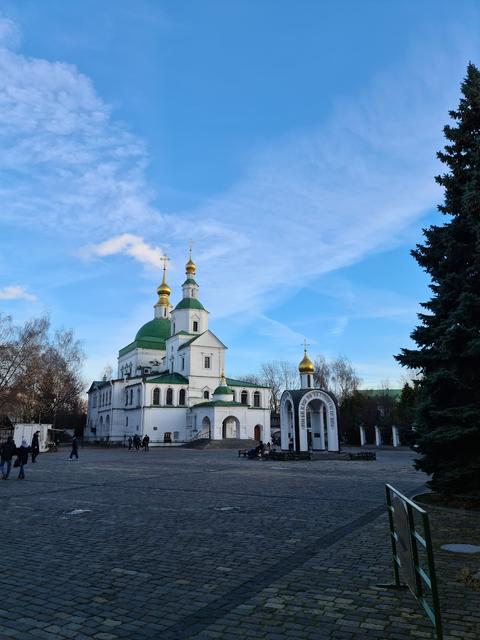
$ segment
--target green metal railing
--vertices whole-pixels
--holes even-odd
[[[420,603],[433,625],[435,630],[437,640],[442,640],[443,634],[437,585],[429,520],[427,512],[390,485],[386,483],[386,495],[393,559],[393,565],[396,587],[401,587],[403,578],[415,597]],[[421,519],[420,530],[415,520],[415,513]],[[423,562],[421,555],[425,556]]]

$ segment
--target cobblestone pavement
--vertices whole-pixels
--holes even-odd
[[[25,482],[12,478],[0,484],[2,558],[0,614],[0,638],[41,639],[161,639],[230,640],[242,638],[336,640],[433,638],[431,625],[410,593],[377,589],[376,584],[391,581],[392,575],[383,486],[386,481],[409,494],[421,492],[425,477],[412,469],[412,455],[406,451],[380,451],[376,462],[347,461],[263,462],[236,458],[236,451],[159,449],[147,453],[122,450],[81,449],[79,461],[68,462],[66,451],[41,455],[36,465],[28,464]],[[447,542],[480,543],[479,517],[434,510],[432,518],[447,640],[480,639],[480,593],[456,581],[456,574],[465,565],[480,571],[480,556],[459,556],[441,551],[438,546]]]

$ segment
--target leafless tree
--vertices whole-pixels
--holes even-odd
[[[358,388],[361,381],[350,362],[345,356],[339,356],[333,360],[329,361],[322,355],[318,355],[315,359],[314,366],[314,380],[317,387],[331,392],[335,395],[340,406],[347,398],[351,397]]]

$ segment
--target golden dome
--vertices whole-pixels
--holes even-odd
[[[310,359],[308,358],[306,348],[304,351],[304,356],[300,363],[298,368],[300,373],[310,373],[310,374],[314,373],[314,366]]]
[[[195,275],[196,267],[196,266],[192,259],[192,251],[190,246],[190,251],[188,263],[187,261],[186,266],[186,273],[189,275]]]
[[[166,269],[164,268],[162,281],[157,290],[158,296],[159,294],[158,304],[167,305],[169,304],[169,295],[171,294],[171,290],[166,281]]]

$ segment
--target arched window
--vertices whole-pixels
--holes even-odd
[[[159,405],[160,403],[160,390],[159,388],[155,388],[153,392],[153,405]]]
[[[178,404],[183,406],[184,405],[185,405],[186,394],[185,389],[181,389],[179,393],[179,399]]]
[[[140,389],[137,389],[137,406],[141,406],[140,405],[141,394]]]
[[[125,404],[127,407],[128,403],[128,390],[125,390]]]
[[[134,404],[133,403],[133,389],[130,389],[130,405]]]
[[[309,373],[307,376],[307,384],[310,389],[311,386],[311,376]]]
[[[248,404],[248,395],[247,391],[243,390],[241,394],[241,404],[245,404],[244,405]]]
[[[205,390],[203,393],[203,398],[205,399],[209,399],[210,395],[208,390]]]
[[[259,408],[260,406],[260,394],[257,390],[256,392],[255,390],[253,398],[254,402],[254,407]]]
[[[193,321],[193,332],[198,332],[198,321]]]
[[[168,390],[167,388],[166,399],[166,405],[170,405],[169,406],[173,405],[173,391],[170,387]]]

